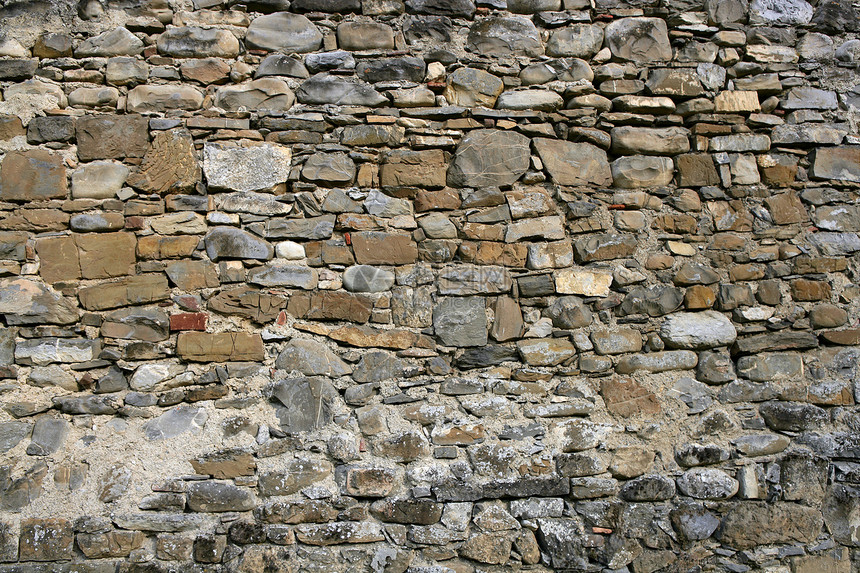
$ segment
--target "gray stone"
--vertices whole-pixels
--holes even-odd
[[[709,150],[716,152],[740,152],[757,151],[755,152],[769,151],[771,143],[769,136],[762,134],[734,134],[732,135],[722,135],[711,138]]]
[[[610,23],[605,30],[605,43],[615,57],[624,60],[649,64],[656,61],[669,61],[672,57],[672,50],[669,42],[668,33],[665,21],[659,18],[621,18]]]
[[[552,32],[546,46],[546,54],[555,57],[572,57],[588,59],[599,51],[603,43],[603,29],[599,26],[588,24],[575,24]]]
[[[803,86],[791,88],[785,98],[781,103],[782,108],[787,110],[804,109],[836,109],[838,106],[837,95],[835,91],[826,90],[810,87]]]
[[[560,297],[544,312],[552,321],[555,327],[563,329],[573,329],[587,327],[592,323],[593,317],[590,308],[584,304],[580,298],[573,296]]]
[[[588,568],[589,560],[585,557],[582,542],[585,529],[581,519],[561,518],[539,518],[538,523],[539,527],[536,534],[541,546],[548,556],[554,570],[584,570]]]
[[[749,12],[749,23],[754,26],[771,25],[778,25],[787,26],[808,24],[813,16],[813,7],[804,0],[754,0],[750,3]]]
[[[506,56],[510,55],[535,57],[543,55],[544,49],[538,30],[531,21],[523,17],[492,17],[477,22],[471,27],[467,40],[467,48],[476,53],[491,56]]]
[[[128,30],[123,27],[119,27],[88,39],[81,43],[75,50],[75,57],[95,57],[126,56],[137,55],[144,49],[144,43]]]
[[[486,345],[488,338],[485,301],[483,297],[445,297],[433,308],[433,326],[436,335],[443,345],[462,347]]]
[[[352,292],[383,292],[389,290],[393,285],[395,280],[395,276],[393,272],[383,269],[367,265],[355,265],[346,269],[343,275],[343,284],[345,289]]]
[[[812,170],[813,177],[820,179],[830,179],[847,181],[860,182],[860,146],[843,146],[832,148],[824,147],[816,150]]]
[[[274,247],[264,240],[243,230],[231,227],[216,227],[207,234],[205,238],[206,253],[213,262],[222,259],[245,259],[268,260],[272,258],[274,253]]]
[[[560,109],[564,103],[562,97],[556,92],[549,90],[544,90],[533,89],[525,90],[507,91],[501,94],[496,103],[496,109],[523,110],[527,110],[551,112]]]
[[[470,18],[474,15],[476,8],[473,0],[406,0],[406,5],[410,12],[421,14],[425,14],[442,16]]]
[[[309,54],[305,57],[305,64],[310,72],[314,73],[336,69],[355,69],[355,58],[348,52],[341,50],[336,50],[328,52]]]
[[[757,434],[751,435],[741,436],[731,441],[741,454],[748,456],[755,456],[772,455],[783,451],[789,446],[790,440],[788,437],[776,434]]]
[[[380,351],[371,351],[363,355],[361,360],[353,372],[352,376],[355,381],[361,383],[379,382],[390,379],[402,377],[406,367],[405,363],[390,352]]]
[[[247,282],[265,287],[276,287],[299,288],[309,290],[316,289],[318,282],[318,276],[316,270],[302,265],[270,264],[252,269],[248,274]]]
[[[259,490],[261,496],[288,495],[293,494],[324,479],[333,472],[330,462],[299,458],[289,461],[286,465],[286,472],[276,471],[261,473],[259,480]]]
[[[304,16],[285,12],[279,12],[257,17],[251,23],[246,32],[245,41],[248,47],[261,50],[280,51],[287,54],[292,53],[303,53],[316,51],[320,47],[323,37],[321,33],[313,23]]]
[[[72,141],[75,137],[75,121],[73,118],[64,116],[48,116],[44,117],[34,117],[27,125],[27,142],[33,144],[43,143],[51,141]]]
[[[511,12],[521,14],[533,14],[538,12],[551,11],[557,11],[561,9],[562,4],[561,0],[507,0],[507,9]]]
[[[289,56],[282,54],[271,54],[264,59],[260,64],[255,73],[255,78],[271,76],[285,76],[302,79],[306,79],[310,77],[308,70],[302,62],[295,57]]]
[[[232,213],[248,213],[256,215],[270,216],[285,215],[292,211],[292,205],[278,200],[278,198],[270,194],[251,192],[240,192],[220,195],[220,210]]]
[[[296,92],[299,102],[309,104],[363,105],[374,107],[389,102],[386,98],[368,84],[357,79],[321,73],[313,76],[302,84]]]
[[[106,316],[102,326],[102,336],[114,338],[142,340],[152,342],[162,341],[168,338],[169,323],[167,314],[163,311],[156,309],[148,309],[128,308],[115,311]]]
[[[509,272],[504,267],[485,265],[480,266],[464,264],[445,267],[438,275],[438,289],[440,294],[460,296],[483,294],[497,294],[509,292],[512,285],[512,280]]]
[[[687,414],[697,414],[707,410],[713,403],[711,392],[706,385],[691,378],[687,377],[682,377],[672,386],[671,394],[687,405],[688,409]]]
[[[332,422],[339,395],[333,386],[325,378],[309,377],[283,379],[276,384],[272,391],[272,395],[283,407],[276,407],[276,413],[279,419],[282,430],[288,433],[295,433],[314,430],[325,426]]]
[[[73,363],[86,362],[96,358],[100,351],[100,340],[53,338],[42,338],[25,340],[18,342],[15,349],[15,359],[17,363],[22,364],[42,366],[53,363]]]
[[[779,502],[768,504],[757,502],[744,502],[731,505],[724,517],[721,529],[717,533],[718,538],[722,543],[739,550],[750,549],[765,545],[771,545],[799,543],[803,544],[811,542],[820,534],[823,523],[821,510],[793,503]]]
[[[633,502],[652,501],[661,501],[673,498],[676,491],[675,482],[671,479],[664,476],[653,474],[638,477],[625,483],[620,490],[619,495],[622,499]]]
[[[218,88],[215,98],[215,106],[223,109],[228,112],[266,110],[285,111],[291,108],[295,100],[295,96],[284,81],[273,78],[262,78],[243,84],[232,86],[226,86]]]
[[[451,73],[447,80],[447,84],[444,94],[449,104],[470,107],[484,106],[490,108],[494,107],[497,99],[504,89],[504,85],[501,79],[486,71],[474,68],[463,67],[458,69]]]
[[[803,363],[801,355],[797,353],[761,353],[756,355],[739,357],[737,365],[738,373],[748,379],[759,382],[775,380],[786,380],[797,379],[803,376]]]
[[[346,153],[337,152],[335,153],[316,153],[310,156],[302,169],[302,177],[308,181],[332,184],[337,185],[351,183],[355,177],[356,169],[354,163]]]
[[[370,191],[363,203],[365,210],[371,215],[387,218],[403,215],[409,216],[413,214],[413,207],[411,201],[390,196],[378,190],[374,189]]]
[[[68,324],[78,321],[78,310],[73,300],[62,296],[49,286],[29,279],[18,278],[0,281],[0,314],[4,314],[8,325],[35,324]]]
[[[719,518],[699,505],[694,505],[690,504],[673,510],[671,514],[672,523],[676,531],[685,539],[690,541],[703,540],[709,538],[716,530],[720,523]]]
[[[301,219],[269,219],[266,224],[265,234],[266,238],[283,239],[327,239],[331,238],[335,223],[335,215],[324,215],[319,217],[313,217]]]
[[[611,129],[612,151],[620,155],[632,155],[636,154],[653,155],[673,155],[690,151],[689,130],[677,127],[661,128],[652,128],[623,126]]]
[[[642,337],[639,331],[629,328],[617,328],[613,330],[602,330],[592,331],[590,336],[596,352],[601,355],[607,355],[622,354],[630,352],[639,352],[642,348]]]
[[[29,436],[33,427],[32,423],[16,421],[9,421],[5,422],[0,422],[0,453],[5,453],[13,448],[25,438]]]
[[[816,430],[828,422],[829,416],[826,410],[815,405],[796,402],[769,401],[762,404],[758,410],[770,429],[778,431],[788,431],[797,432],[807,430]]]
[[[522,176],[528,169],[530,160],[530,147],[528,138],[515,132],[488,129],[470,131],[459,143],[447,175],[448,184],[453,187],[496,187],[510,185]]]
[[[848,131],[847,125],[841,124],[783,124],[775,127],[771,133],[772,143],[782,145],[810,144],[825,145],[836,145],[841,143]]]
[[[679,465],[683,467],[694,467],[721,463],[728,460],[730,455],[728,451],[714,444],[685,443],[676,448],[675,453],[675,458]]]
[[[137,514],[116,514],[111,517],[112,521],[120,528],[138,531],[175,532],[193,530],[201,527],[204,523],[204,516],[193,514],[179,514],[149,512]]]
[[[554,182],[560,185],[568,185],[572,186],[593,184],[598,185],[610,185],[612,181],[612,175],[605,151],[588,143],[579,143],[553,139],[537,138],[534,141],[535,148]]]
[[[32,430],[31,441],[26,450],[27,454],[33,456],[48,456],[54,454],[62,447],[69,432],[69,423],[64,419],[45,415],[37,418]]]
[[[620,374],[628,374],[640,371],[651,372],[661,372],[675,370],[687,370],[695,367],[699,359],[694,352],[686,350],[670,351],[624,356],[616,363],[616,372]]]
[[[196,435],[203,431],[208,415],[204,408],[194,407],[187,405],[179,405],[144,424],[143,428],[146,438],[153,441],[173,438],[188,432]]]
[[[660,285],[651,287],[640,286],[633,289],[625,296],[620,308],[622,315],[644,314],[652,317],[659,317],[670,313],[680,308],[684,298],[683,292],[679,289]]]
[[[241,488],[229,483],[207,480],[188,483],[187,490],[187,500],[188,506],[192,511],[203,512],[222,512],[249,511],[255,507],[257,501],[252,491],[245,488]]]
[[[236,145],[206,142],[204,146],[203,170],[210,188],[242,192],[267,190],[286,181],[290,171],[291,161],[291,153],[288,147],[270,143],[251,143]]]
[[[737,332],[731,321],[722,314],[715,311],[705,311],[698,313],[678,313],[668,316],[660,327],[660,335],[667,344],[674,348],[703,349],[731,345],[737,337]]]
[[[293,339],[286,346],[276,359],[275,366],[289,372],[294,370],[308,376],[326,376],[334,378],[346,375],[352,372],[352,368],[342,360],[324,344],[313,340]]]

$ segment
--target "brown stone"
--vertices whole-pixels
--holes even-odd
[[[458,252],[463,261],[481,264],[496,264],[511,267],[524,267],[526,263],[528,252],[527,244],[510,244],[486,241],[472,242],[467,241],[460,244]]]
[[[729,272],[729,277],[734,282],[759,280],[765,278],[765,269],[763,265],[753,264],[741,264],[730,267]]]
[[[145,274],[127,278],[116,282],[98,285],[81,289],[78,294],[82,306],[88,310],[104,310],[129,305],[147,304],[167,299],[170,294],[166,277],[159,274]]]
[[[219,286],[220,282],[214,264],[202,261],[178,261],[168,265],[164,270],[172,283],[182,290],[189,292],[204,288],[211,288]]]
[[[90,559],[100,559],[126,557],[134,550],[140,548],[146,540],[146,535],[140,531],[111,531],[102,533],[77,533],[77,544],[83,554]]]
[[[800,256],[793,259],[795,274],[814,274],[834,272],[840,272],[847,269],[847,260],[842,258],[834,257],[820,257]]]
[[[370,318],[372,307],[372,300],[367,296],[335,291],[321,291],[312,293],[297,293],[292,296],[287,307],[287,313],[298,318],[317,320],[341,320],[362,323],[366,323]]]
[[[159,259],[182,258],[190,256],[196,249],[200,239],[196,236],[178,236],[168,237],[157,235],[150,235],[139,238],[137,246],[138,256],[142,259]]]
[[[799,223],[806,218],[806,212],[804,207],[799,198],[793,193],[789,192],[771,196],[765,199],[765,203],[768,208],[775,223],[779,225],[783,225]]]
[[[73,237],[66,236],[37,239],[35,247],[40,260],[39,273],[45,281],[51,283],[66,280],[73,280],[81,278],[81,271],[77,248]]]
[[[328,333],[329,338],[344,343],[359,347],[373,347],[390,348],[403,350],[414,347],[420,340],[416,334],[410,331],[401,329],[392,329],[382,330],[367,326],[346,326],[334,330]]]
[[[143,157],[149,148],[148,127],[148,121],[146,117],[139,115],[110,115],[86,116],[78,119],[76,124],[77,149],[79,160],[88,161],[98,159],[121,159],[129,157]]]
[[[287,298],[280,295],[267,293],[247,286],[243,286],[229,290],[223,291],[208,301],[208,308],[221,314],[244,316],[258,323],[265,323],[273,321],[287,305]]]
[[[15,137],[26,135],[27,131],[18,117],[10,115],[0,115],[0,141],[7,141]]]
[[[684,297],[684,304],[686,309],[693,310],[708,309],[713,307],[716,301],[716,294],[711,288],[703,285],[694,285],[687,288]]]
[[[389,495],[394,487],[397,474],[392,468],[361,468],[355,467],[347,469],[346,474],[344,488],[344,494],[359,497],[385,497]]]
[[[200,362],[251,361],[259,362],[267,358],[261,335],[242,332],[230,333],[181,332],[177,340],[177,355],[184,360]]]
[[[694,187],[716,185],[720,183],[719,175],[711,155],[704,153],[692,153],[675,156],[675,165],[678,172],[678,186],[683,187]]]
[[[462,556],[482,563],[493,564],[504,564],[508,562],[513,542],[513,536],[508,533],[503,532],[499,533],[482,533],[472,534],[458,551]]]
[[[461,202],[460,196],[455,189],[449,188],[436,191],[424,190],[423,189],[418,191],[414,200],[414,207],[417,212],[421,212],[435,210],[455,210],[460,208]]]
[[[210,476],[215,479],[230,479],[240,476],[250,476],[255,475],[256,467],[255,459],[251,452],[240,449],[218,451],[189,460],[196,473]]]
[[[725,516],[717,538],[723,543],[736,549],[750,549],[764,545],[768,545],[812,542],[820,533],[823,520],[820,509],[787,502],[768,504],[760,502],[747,501],[733,504]]]
[[[519,338],[523,329],[523,321],[520,306],[515,299],[504,296],[497,299],[494,310],[495,316],[492,327],[490,332],[490,336],[497,341],[502,342]]]
[[[604,379],[601,383],[600,393],[603,398],[609,412],[624,417],[631,417],[639,414],[650,415],[659,414],[661,410],[660,403],[656,396],[650,392],[633,379],[622,379],[618,380]]]
[[[71,522],[65,519],[49,518],[42,519],[32,518],[22,520],[19,541],[19,552],[21,561],[44,561],[67,560],[73,558],[73,549],[74,535]]]
[[[137,172],[132,174],[126,181],[129,185],[146,193],[165,194],[169,192],[182,192],[193,188],[200,179],[201,172],[194,149],[194,145],[190,133],[182,128],[157,133],[144,157],[143,162]]]
[[[170,331],[181,331],[185,330],[206,331],[207,315],[204,313],[179,313],[170,315],[169,324]]]
[[[205,58],[203,59],[186,60],[180,67],[180,72],[183,78],[198,82],[205,85],[225,83],[229,78],[230,68],[229,64],[222,59],[218,58]]]
[[[831,331],[826,331],[821,333],[822,338],[831,343],[836,345],[853,346],[860,345],[860,329],[845,329],[847,330]]]
[[[107,278],[134,274],[136,257],[136,238],[134,234],[123,232],[115,233],[98,233],[75,235],[75,241],[78,248],[82,278],[89,279]]]
[[[394,461],[405,462],[410,462],[428,456],[430,452],[430,445],[420,432],[411,431],[401,433],[375,443],[373,449],[377,455],[390,458]]]
[[[356,261],[360,264],[367,264],[371,265],[380,264],[384,265],[389,264],[399,265],[406,264],[411,264],[417,261],[418,255],[418,248],[410,235],[379,232],[359,232],[351,234],[351,240]]]
[[[443,188],[446,182],[447,170],[443,151],[438,149],[417,151],[398,150],[385,153],[379,172],[380,184],[384,187],[412,186],[434,188]]]
[[[794,279],[790,284],[792,298],[796,301],[809,301],[830,300],[831,296],[831,287],[829,283],[823,281],[819,281],[804,279]]]
[[[69,192],[66,177],[66,170],[63,164],[61,156],[41,149],[34,149],[27,151],[15,151],[7,153],[0,164],[0,199],[8,201],[43,201],[55,198],[65,198]]]

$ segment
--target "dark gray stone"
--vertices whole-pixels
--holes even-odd
[[[191,482],[187,488],[187,500],[188,506],[192,511],[205,512],[219,512],[248,511],[253,509],[256,505],[256,498],[251,490],[238,487],[230,483],[206,480],[207,481]]]
[[[481,297],[445,297],[433,309],[433,325],[435,333],[441,343],[447,346],[467,347],[472,346],[483,346],[487,343],[488,337],[485,299]]]
[[[289,433],[294,433],[314,430],[325,426],[332,422],[339,394],[327,379],[314,377],[310,378],[303,377],[280,380],[272,389],[272,395],[281,405],[275,409],[283,431]]]
[[[47,416],[41,416],[36,421],[33,427],[31,441],[26,450],[26,454],[34,456],[47,456],[57,452],[62,446],[68,434],[69,428],[68,422],[64,419]]]
[[[623,485],[618,495],[623,499],[631,502],[651,501],[660,501],[669,499],[674,497],[676,489],[674,480],[663,476],[662,475],[644,475],[629,481]]]

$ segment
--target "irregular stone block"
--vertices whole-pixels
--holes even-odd
[[[148,121],[143,115],[109,115],[87,116],[79,118],[76,123],[76,135],[78,158],[82,161],[88,161],[100,159],[123,159],[129,157],[143,157],[149,148],[148,127]]]
[[[598,185],[612,185],[612,176],[605,151],[588,143],[577,143],[554,139],[536,138],[533,143],[544,165],[549,172],[553,180],[560,185],[574,186],[591,184]]]
[[[213,28],[204,28],[189,26],[169,28],[158,36],[157,44],[158,52],[164,55],[180,58],[200,58],[207,57],[234,58],[238,55],[240,47],[238,39],[228,30]]]
[[[68,191],[66,176],[66,170],[59,155],[39,149],[25,151],[14,151],[7,153],[0,164],[0,198],[7,201],[44,201],[55,198],[66,198]]]
[[[207,142],[204,146],[204,155],[203,170],[210,187],[242,192],[267,190],[286,181],[289,174],[291,162],[291,153],[288,147],[270,143],[256,143],[248,142],[239,145]]]
[[[447,182],[451,187],[489,187],[510,185],[521,177],[528,170],[530,153],[528,137],[512,132],[495,130],[475,130],[469,132],[460,142],[455,152],[454,158],[448,171]]]
[[[314,24],[304,16],[282,12],[257,17],[251,23],[245,35],[245,41],[248,46],[255,49],[274,51],[280,51],[284,53],[303,53],[316,51],[322,42],[323,36]]]
[[[227,332],[223,333],[181,332],[177,340],[177,355],[181,358],[189,361],[206,362],[249,361],[261,361],[265,359],[266,354],[261,335],[241,332],[235,333]]]

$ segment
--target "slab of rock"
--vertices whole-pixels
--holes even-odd
[[[634,380],[629,379],[602,379],[600,387],[600,391],[609,412],[622,417],[630,417],[642,414],[649,416],[661,413],[660,403],[656,395]]]
[[[204,332],[183,332],[178,335],[176,352],[179,357],[188,361],[207,362],[248,361],[261,361],[265,359],[266,354],[261,335],[241,332],[208,333]]]
[[[445,186],[447,165],[444,154],[440,149],[415,151],[409,150],[394,150],[387,152],[383,155],[379,173],[380,185],[385,188],[393,187],[412,186],[431,188],[441,188]]]
[[[343,275],[343,280],[344,288],[352,292],[381,292],[389,290],[394,284],[395,276],[393,272],[368,265],[356,265],[348,268]]]
[[[149,148],[148,127],[148,120],[140,115],[133,114],[129,115],[109,115],[87,116],[78,119],[75,123],[78,158],[82,161],[89,161],[99,159],[123,159],[129,157],[143,157]]]
[[[201,170],[198,164],[191,135],[186,129],[176,129],[158,132],[153,139],[150,149],[148,150],[140,167],[128,180],[128,184],[147,193],[165,194],[171,191],[183,192],[192,189],[200,179]],[[73,179],[73,196],[76,196],[74,178]],[[118,189],[107,196],[113,197]]]
[[[261,62],[255,73],[255,78],[271,76],[287,76],[302,79],[306,79],[310,77],[308,70],[299,58],[276,53],[268,56]],[[203,82],[207,84],[212,82]]]
[[[833,148],[823,147],[815,150],[814,160],[812,168],[812,176],[818,179],[829,179],[856,182],[860,182],[860,146],[842,146]]]
[[[734,504],[725,516],[718,537],[721,542],[740,550],[749,549],[763,545],[801,543],[812,542],[820,532],[823,521],[820,509],[797,504],[784,502],[768,503],[747,501]]]
[[[388,99],[377,91],[369,84],[358,79],[324,73],[320,73],[303,82],[296,92],[297,98],[301,103],[312,104],[359,105],[374,107],[387,103]]]
[[[648,18],[636,17],[634,18],[621,18],[610,23],[605,30],[605,43],[615,58],[646,64],[654,62],[671,60],[673,54],[669,41],[667,27],[665,21],[660,18]]]
[[[557,292],[561,294],[573,294],[585,296],[593,296],[604,297],[609,295],[609,288],[612,282],[613,278],[611,273],[577,268],[569,268],[555,271],[554,275]]]
[[[189,86],[167,85],[141,85],[130,90],[127,96],[127,111],[135,113],[158,112],[165,112],[173,110],[197,110],[203,105],[203,95],[197,88]]]
[[[551,366],[560,364],[568,360],[576,355],[576,348],[569,340],[562,338],[553,338],[549,339],[542,339],[522,340],[517,342],[517,349],[522,360],[531,366]]]
[[[509,224],[506,230],[504,239],[506,243],[515,243],[526,239],[545,240],[559,240],[565,238],[564,221],[562,217],[558,216],[548,216],[526,219],[522,219],[513,223]]]
[[[302,176],[305,180],[322,184],[339,185],[349,184],[354,180],[356,171],[355,163],[343,152],[327,153],[318,152],[310,156],[302,169]]]
[[[234,227],[216,227],[207,234],[205,238],[206,253],[212,261],[224,259],[245,259],[268,260],[274,256],[274,248],[271,244],[255,235]]]
[[[117,310],[106,316],[101,328],[102,336],[113,338],[140,340],[155,342],[166,340],[168,336],[169,320],[165,312],[157,309],[145,309],[131,308]]]
[[[630,352],[639,352],[642,347],[642,337],[639,331],[628,328],[620,328],[613,330],[603,330],[591,332],[591,340],[597,353],[603,355],[607,355],[622,354]]]
[[[114,198],[125,182],[129,174],[129,168],[120,163],[112,161],[93,161],[77,168],[72,175],[72,198],[77,199],[83,198],[100,199],[107,199]]]
[[[214,28],[186,27],[170,27],[158,37],[157,44],[158,52],[164,55],[180,58],[193,58],[216,57],[231,59],[238,55],[240,47],[238,39],[230,31]]]
[[[383,23],[369,22],[344,22],[338,25],[336,35],[339,49],[354,51],[369,50],[393,50],[395,46],[394,39],[394,33],[391,27]]]
[[[406,5],[410,12],[418,14],[425,14],[441,16],[454,17],[472,18],[476,10],[475,4],[473,0],[406,0]]]
[[[447,84],[444,95],[449,104],[467,107],[473,107],[482,106],[490,108],[494,107],[497,99],[504,89],[502,80],[486,71],[480,69],[464,67],[458,69],[451,73],[447,80]]]
[[[278,12],[271,14],[257,17],[251,23],[245,35],[245,41],[247,46],[254,49],[282,52],[286,54],[314,52],[320,47],[323,37],[318,28],[304,16],[285,12]]]
[[[616,364],[616,372],[620,374],[630,374],[638,371],[653,372],[660,372],[676,370],[687,370],[695,368],[698,362],[698,357],[694,352],[685,350],[678,350],[626,356],[620,358]]]
[[[139,54],[144,48],[144,43],[127,29],[123,27],[119,27],[88,39],[81,43],[75,50],[75,57],[99,57],[122,56],[131,56]]]
[[[588,143],[578,143],[554,139],[536,138],[534,142],[535,148],[554,182],[560,185],[578,186],[591,184],[600,185],[612,185],[612,175],[605,151]]]
[[[606,233],[604,234],[594,235],[574,241],[574,252],[577,263],[584,264],[597,261],[624,258],[633,255],[638,245],[635,235]]]
[[[288,86],[283,80],[272,78],[261,78],[244,84],[220,87],[216,92],[215,101],[215,106],[223,109],[228,112],[265,110],[284,111],[289,110],[295,102],[295,96]]]
[[[492,17],[478,22],[471,27],[467,40],[467,48],[476,53],[492,56],[521,56],[536,57],[544,54],[544,49],[540,34],[535,26],[529,19],[522,17]]]
[[[250,489],[237,487],[231,483],[220,482],[212,480],[190,482],[187,489],[187,500],[188,506],[192,511],[212,513],[210,512],[218,512],[249,511],[255,507],[257,502],[256,497]]]
[[[331,463],[321,460],[304,459],[300,458],[288,461],[286,471],[276,471],[261,473],[258,488],[261,496],[276,496],[291,495],[328,477],[333,472]]]
[[[750,3],[749,12],[749,24],[755,26],[772,26],[799,25],[808,24],[813,16],[813,7],[804,0],[754,0]]]
[[[0,199],[7,201],[44,201],[56,198],[66,198],[68,191],[65,167],[59,155],[40,149],[34,149],[27,151],[14,151],[7,153],[0,164]]]
[[[674,173],[672,158],[666,157],[657,157],[642,155],[634,155],[621,157],[612,162],[611,171],[614,187],[629,189],[665,186],[671,183]]]
[[[275,287],[298,288],[309,290],[316,289],[318,282],[318,273],[310,267],[299,265],[275,264],[269,264],[254,268],[248,273],[247,282],[264,287]]]
[[[286,181],[289,175],[291,163],[291,152],[288,147],[271,143],[259,143],[245,142],[239,145],[207,142],[204,146],[203,170],[210,188],[244,192],[266,190]]]
[[[22,520],[20,527],[19,545],[20,559],[27,561],[46,561],[69,560],[73,557],[74,531],[71,522],[65,519],[53,518],[31,518]]]
[[[623,500],[636,502],[647,501],[660,501],[673,498],[676,491],[675,481],[662,475],[650,474],[641,476],[627,482],[620,490],[619,495]]]
[[[489,129],[470,131],[459,143],[447,176],[448,184],[454,187],[493,187],[510,185],[522,176],[528,169],[530,160],[529,138],[513,132]]]
[[[331,383],[324,378],[316,377],[305,378],[305,377],[281,380],[275,385],[272,391],[272,396],[281,404],[275,408],[280,423],[281,429],[288,433],[295,433],[314,430],[326,426],[333,421],[336,407],[340,396]]]
[[[29,365],[37,365],[41,366],[53,363],[68,363],[85,362],[96,358],[100,351],[100,344],[99,340],[54,338],[37,338],[20,341],[16,344],[15,353],[15,359],[17,363]]]
[[[389,233],[374,231],[352,233],[351,235],[356,262],[360,264],[377,265],[394,265],[413,264],[418,258],[418,248],[410,235]]]
[[[677,313],[667,316],[660,328],[660,336],[670,347],[696,350],[731,345],[737,337],[737,331],[729,319],[721,313],[714,311],[705,311],[696,313]]]
[[[4,314],[8,325],[37,324],[68,324],[78,321],[78,310],[72,299],[66,298],[49,286],[37,281],[23,278],[0,280],[0,314]]]
[[[342,521],[325,524],[304,524],[296,527],[296,536],[299,541],[309,545],[324,546],[348,543],[354,544],[359,543],[372,543],[385,540],[381,524],[365,521],[361,522],[355,521]]]
[[[443,295],[454,295],[458,296],[482,294],[496,294],[508,292],[512,285],[512,280],[508,271],[503,267],[491,266],[458,265],[446,267],[440,272],[437,281],[439,293]]]
[[[612,145],[612,151],[617,154],[624,155],[634,155],[638,154],[651,155],[675,155],[679,153],[684,153],[690,150],[689,130],[677,127],[661,128],[652,128],[623,126],[611,129]]]
[[[436,335],[443,345],[460,347],[481,346],[487,343],[488,335],[485,301],[483,297],[452,297],[443,298],[433,309],[433,326]]]

